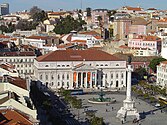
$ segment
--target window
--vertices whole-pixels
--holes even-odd
[[[42,75],[40,75],[40,79],[42,80]]]
[[[57,65],[57,67],[60,67],[60,65]]]
[[[111,79],[113,79],[113,73],[111,73]]]
[[[62,82],[62,88],[64,86],[64,82]]]
[[[60,79],[60,75],[58,73],[58,81]]]
[[[116,64],[116,66],[119,66],[119,64]]]
[[[121,81],[122,86],[123,85],[123,81]]]
[[[67,74],[67,81],[69,78],[69,74]]]
[[[69,65],[66,66],[69,67]]]
[[[69,82],[67,82],[67,87],[69,87]]]
[[[48,75],[47,76],[46,74],[45,79],[48,80]]]
[[[108,66],[106,63],[105,66]]]
[[[52,81],[54,78],[52,74],[51,77]]]
[[[121,77],[122,79],[124,76],[122,72]]]
[[[64,73],[62,76],[62,79],[64,79]]]
[[[65,65],[62,65],[62,67],[65,67]]]
[[[116,78],[118,78],[118,72],[116,75]]]
[[[58,86],[60,86],[60,82],[58,82]]]

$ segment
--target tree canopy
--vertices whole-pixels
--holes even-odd
[[[66,16],[68,17],[63,18],[62,17],[56,25],[53,31],[58,34],[66,34],[70,33],[70,31],[74,30],[78,31],[82,30],[82,26],[87,23],[85,21],[80,19],[78,20],[74,20],[74,18],[70,16]]]
[[[30,14],[32,19],[34,20],[32,21],[38,22],[42,22],[48,18],[47,15],[44,10],[42,10],[36,6],[33,6],[30,10]]]
[[[3,32],[8,33],[12,33],[15,29],[15,25],[10,22],[7,26],[3,25],[0,26],[0,30]]]
[[[161,57],[158,58],[156,58],[152,60],[151,61],[149,65],[149,66],[156,74],[157,68],[156,66],[160,64],[160,62],[167,60]]]

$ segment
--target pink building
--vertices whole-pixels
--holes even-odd
[[[132,20],[132,24],[129,29],[130,29],[130,34],[146,35],[146,29],[147,21],[145,19],[138,17],[137,17]]]
[[[108,10],[106,9],[96,9],[92,11],[92,23],[99,25],[97,24],[99,24],[98,17],[99,16],[103,17],[102,18],[102,24],[107,25],[109,24],[109,18],[107,14]]]
[[[160,53],[161,51],[161,39],[159,37],[155,36],[137,36],[136,38],[130,39],[129,39],[128,43],[128,47],[133,48],[147,48],[151,50],[153,50],[155,55]]]

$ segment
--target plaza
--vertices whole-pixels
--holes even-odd
[[[116,99],[116,103],[111,104],[107,105],[101,105],[88,103],[88,99],[90,98],[97,97],[99,96],[96,94],[89,94],[81,95],[77,96],[78,98],[83,100],[83,107],[79,112],[79,117],[80,121],[85,121],[85,118],[87,118],[86,114],[83,112],[91,110],[97,112],[94,114],[98,117],[103,117],[104,121],[107,125],[119,125],[123,123],[119,120],[121,119],[116,118],[117,112],[119,110],[123,103],[123,101],[125,98],[125,92],[113,92],[109,94],[104,95],[106,96],[105,97],[115,98]],[[129,125],[141,124],[142,125],[166,125],[167,123],[166,119],[167,117],[167,113],[165,112],[161,112],[161,110],[147,103],[140,99],[133,97],[132,98],[135,102],[136,107],[139,113],[143,113],[144,111],[145,116],[146,117],[142,119],[137,123],[133,123],[133,119],[131,120],[126,120],[124,124]],[[72,112],[76,115],[76,119],[78,115],[78,111],[76,109],[72,109]]]

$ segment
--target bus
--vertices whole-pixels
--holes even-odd
[[[73,95],[83,95],[84,94],[83,89],[72,89],[70,90],[69,90],[72,96]]]
[[[161,96],[157,99],[159,99],[159,101],[167,105],[167,98]]]

